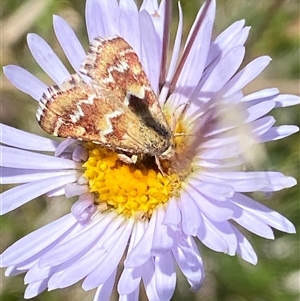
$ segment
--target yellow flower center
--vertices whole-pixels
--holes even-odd
[[[84,175],[88,181],[90,192],[94,193],[95,197],[95,203],[98,207],[100,211],[115,210],[118,214],[122,214],[127,217],[133,216],[138,219],[150,218],[155,208],[160,205],[166,205],[169,200],[173,197],[178,197],[180,190],[183,177],[177,167],[172,160],[162,160],[161,163],[163,170],[169,170],[168,174],[162,174],[159,170],[153,157],[142,157],[134,164],[127,164],[120,160],[117,153],[109,149],[101,147],[92,143],[85,144],[89,152],[88,159],[83,165],[85,169]],[[174,142],[174,147],[176,151],[176,145],[182,145],[184,139],[183,136],[178,136]],[[183,130],[182,126],[177,126],[176,131],[178,129]]]

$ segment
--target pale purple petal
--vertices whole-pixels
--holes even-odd
[[[139,289],[136,289],[136,290],[129,294],[125,295],[120,295],[119,297],[119,301],[139,301]]]
[[[16,168],[23,169],[37,169],[41,170],[46,169],[50,170],[61,169],[78,169],[82,167],[79,164],[71,160],[45,155],[27,151],[12,148],[4,146],[0,146],[0,151],[2,155],[1,166],[6,167]]]
[[[222,252],[230,255],[234,255],[237,245],[236,238],[232,231],[231,225],[227,221],[218,223],[214,222],[213,223],[202,214],[203,222],[198,231],[197,236],[203,244],[204,244],[209,248],[218,252]]]
[[[115,281],[117,269],[116,269],[105,282],[98,287],[94,297],[93,300],[94,301],[109,301],[111,296],[112,291]]]
[[[224,89],[225,92],[224,97],[230,96],[230,95],[243,88],[250,82],[258,76],[267,66],[270,63],[271,59],[269,56],[263,56],[256,59],[255,59],[240,71],[231,79],[228,82],[225,86]]]
[[[116,0],[88,0],[86,3],[86,11],[85,9],[86,17],[86,22],[87,30],[90,42],[94,40],[97,37],[111,37],[116,35],[120,35],[119,28],[119,24],[115,21],[119,19],[119,8],[118,4]]]
[[[276,191],[296,185],[296,182],[294,178],[285,176],[281,173],[277,172],[217,172],[213,173],[204,171],[201,174],[201,180],[216,184],[221,183],[226,184],[231,186],[237,191],[241,192],[262,191]]]
[[[92,42],[96,37],[101,36],[101,37],[105,36],[105,31],[102,17],[100,7],[98,1],[99,0],[87,0],[86,3],[85,13],[86,17],[86,24],[89,41]]]
[[[172,248],[174,242],[174,238],[173,237],[172,232],[167,226],[162,223],[165,215],[165,208],[161,207],[160,207],[156,209],[157,211],[156,225],[155,226],[152,244],[151,251],[150,251],[152,256],[155,256]]]
[[[174,292],[176,283],[176,273],[173,256],[171,252],[167,252],[162,255],[155,257],[155,274],[158,297],[162,301],[166,300],[166,301],[170,300]]]
[[[26,169],[22,169],[10,168],[0,167],[0,183],[3,184],[10,184],[25,183],[29,182],[38,181],[44,179],[73,174],[76,173],[72,170],[40,170]]]
[[[46,290],[47,288],[48,281],[47,280],[43,280],[41,281],[29,284],[26,289],[24,294],[24,298],[27,299],[33,298],[34,297]]]
[[[3,67],[3,72],[9,81],[17,88],[21,91],[29,95],[34,99],[39,101],[42,97],[43,93],[47,90],[47,86],[33,75],[26,70],[18,66],[13,65],[10,65]]]
[[[46,193],[46,196],[49,197],[61,196],[65,194],[65,190],[64,187],[66,186],[61,186],[63,187],[59,187],[50,191]]]
[[[267,101],[260,103],[251,107],[246,110],[246,115],[244,120],[243,121],[245,124],[248,123],[252,122],[257,119],[263,116],[272,110],[275,106],[275,102],[273,101]]]
[[[118,228],[124,219],[120,217],[114,220],[104,233],[99,239],[94,247],[85,254],[83,256],[80,254],[69,262],[64,263],[60,265],[59,269],[50,279],[48,285],[49,289],[63,288],[71,285],[79,281],[85,277],[94,270],[97,266],[106,256],[107,251],[105,248],[101,248],[105,241],[111,237],[113,238]]]
[[[40,281],[45,279],[49,279],[53,273],[56,269],[56,267],[48,267],[44,268],[39,267],[39,262],[37,261],[29,270],[26,274],[24,278],[24,283],[27,284]]]
[[[2,199],[1,206],[1,215],[11,211],[32,200],[39,196],[44,194],[49,191],[66,184],[72,182],[76,182],[78,175],[74,172],[73,174],[54,177],[49,179],[45,179],[38,181],[17,186],[6,191],[1,194]]]
[[[168,203],[165,216],[164,215],[164,219],[162,223],[170,228],[174,231],[175,231],[181,228],[180,227],[179,223],[181,222],[181,214],[180,210],[178,206],[178,201],[175,199],[173,198],[169,200]]]
[[[245,48],[243,46],[239,46],[234,48],[227,52],[225,56],[220,60],[216,66],[208,76],[209,77],[203,79],[199,84],[195,90],[196,94],[199,90],[198,97],[201,101],[201,102],[209,100],[213,95],[213,93],[219,91],[224,86],[237,70],[241,64],[244,57],[245,52]],[[204,79],[205,83],[203,84]]]
[[[237,250],[237,254],[243,259],[255,265],[257,262],[257,256],[251,245],[247,239],[233,226],[232,227],[232,228],[237,238],[238,244]]]
[[[229,50],[237,46],[243,46],[245,43],[248,37],[250,29],[250,27],[244,27],[233,37],[227,40],[225,44],[221,45],[220,43],[219,45],[214,43],[211,48],[209,52],[209,56],[207,61],[206,63],[208,70],[217,64],[219,59],[225,55]]]
[[[138,267],[133,269],[127,269],[125,268],[122,273],[118,283],[118,290],[119,294],[124,295],[129,294],[136,290],[140,284],[141,278],[144,272],[145,272],[143,266],[142,267]]]
[[[239,210],[239,214],[238,215],[233,217],[232,219],[239,224],[244,228],[253,233],[262,237],[269,239],[274,239],[274,235],[272,230],[266,223],[262,221],[254,215],[250,213],[245,210]]]
[[[180,245],[172,249],[172,252],[180,269],[187,279],[195,285],[199,285],[203,281],[204,277],[203,263],[197,247],[195,243],[190,244],[188,240],[185,240],[185,246]],[[193,260],[186,260],[192,256]],[[193,238],[190,239],[193,241]]]
[[[182,192],[182,194],[180,198],[179,205],[181,210],[182,218],[182,231],[187,235],[191,235],[195,236],[196,235],[202,221],[200,213],[194,200],[191,196],[190,194],[190,190],[186,188],[186,191]]]
[[[139,13],[140,15],[139,21],[140,31],[143,32],[147,32],[147,34],[141,34],[141,40],[142,44],[145,55],[141,59],[143,67],[148,66],[145,70],[151,84],[152,89],[156,92],[158,88],[158,84],[160,68],[160,64],[159,55],[160,51],[159,46],[159,39],[156,32],[151,18],[149,14],[144,10]]]
[[[118,290],[119,294],[123,295],[131,293],[135,290],[138,289],[139,283],[140,285],[141,278],[144,272],[144,268],[145,267],[142,266],[135,268],[124,268],[124,269],[120,277],[118,284]],[[137,244],[143,235],[144,233],[145,227],[145,223],[143,222],[137,221],[134,225],[129,244],[128,251],[127,253],[130,253],[131,251]]]
[[[215,13],[216,5],[215,1],[211,1],[210,5],[207,11],[206,16],[195,39],[192,46],[191,51],[186,61],[180,77],[179,76],[178,85],[180,87],[188,86],[193,87],[197,85],[204,69],[207,56],[210,44],[213,22],[215,18]],[[203,5],[198,13],[196,18],[190,31],[185,47],[191,38],[191,35],[195,28],[195,27],[203,13]],[[189,98],[192,94],[193,90],[187,91],[183,95]],[[198,55],[201,53],[201,56]]]
[[[266,142],[271,141],[282,139],[291,135],[299,131],[299,127],[292,125],[281,125],[283,126],[273,127],[267,132],[260,136],[259,140],[262,142]]]
[[[272,227],[284,232],[295,233],[295,228],[291,222],[281,215],[275,211],[271,209],[240,193],[236,193],[232,200],[235,204],[257,217]]]
[[[175,40],[173,48],[172,55],[169,67],[166,78],[166,81],[161,91],[159,96],[159,100],[160,104],[163,104],[166,100],[169,89],[170,82],[174,75],[176,68],[178,60],[179,55],[182,36],[183,24],[183,15],[181,5],[179,1],[178,0],[179,20]]]
[[[259,101],[265,100],[269,100],[274,99],[274,95],[275,97],[279,94],[279,90],[276,88],[268,88],[255,92],[254,92],[245,96],[241,99],[242,102],[246,102],[256,100],[261,100]]]
[[[61,155],[69,146],[77,142],[77,140],[69,138],[66,138],[68,139],[64,139],[61,143],[60,142],[55,150],[55,156],[57,157]]]
[[[42,151],[55,151],[56,147],[58,146],[58,142],[53,140],[36,135],[17,129],[0,123],[0,142],[7,145],[29,150]]]
[[[50,47],[42,38],[35,34],[28,34],[27,39],[28,46],[32,54],[36,61],[40,66],[56,84],[61,84],[70,77],[70,73],[68,71],[57,56]]]
[[[102,219],[97,221],[97,220],[92,222],[85,227],[84,230],[78,233],[73,237],[69,239],[62,244],[60,244],[53,248],[43,256],[41,258],[39,264],[41,267],[52,266],[56,266],[61,264],[71,259],[82,252],[83,250],[87,249],[96,242],[112,221],[114,217],[114,214],[109,214]]]
[[[120,35],[130,44],[137,54],[140,59],[141,57],[141,45],[140,43],[141,41],[139,23],[139,16],[137,6],[133,0],[120,0],[119,4],[120,12],[119,21]],[[148,31],[147,34],[148,36]]]
[[[220,222],[228,220],[233,217],[234,212],[229,203],[225,201],[220,202],[210,198],[206,196],[206,197],[201,194],[201,187],[198,181],[194,181],[191,179],[187,185],[187,189],[186,189],[188,193],[194,201],[197,207],[194,209],[201,212],[206,215],[209,219],[213,221]],[[200,226],[200,222],[193,222],[198,225],[197,226],[196,232]],[[198,210],[197,209],[198,206]]]
[[[72,184],[67,184],[65,187],[65,194],[67,198],[71,198],[72,197],[77,196],[88,193],[89,192],[89,188],[88,185],[78,185],[78,183],[70,183]]]
[[[158,296],[157,292],[156,283],[156,277],[154,276],[155,270],[154,265],[153,258],[152,258],[146,262],[144,266],[144,267],[147,272],[148,273],[144,273],[143,278],[143,282],[146,292],[148,299],[152,301],[161,301]]]
[[[155,210],[145,230],[144,234],[139,242],[132,250],[128,255],[125,261],[124,262],[124,266],[127,268],[132,268],[140,266],[144,264],[149,259],[151,255],[150,254],[155,228],[157,215],[157,211]]]
[[[77,202],[73,204],[72,209],[71,207],[71,212],[73,215],[79,222],[90,221],[93,215],[97,212],[97,208],[94,204],[94,195],[92,194],[88,191],[88,193],[85,193],[81,194]]]
[[[230,44],[233,39],[234,39],[239,35],[243,28],[245,23],[245,20],[239,20],[241,21],[237,21],[231,25],[218,36],[212,44],[209,53],[207,64],[208,65],[219,56],[222,51],[223,50],[229,46],[231,46]]]
[[[276,102],[276,107],[284,107],[296,105],[300,104],[300,97],[297,95],[283,94],[281,94],[272,99]]]
[[[209,49],[213,23],[209,21],[201,27],[191,50],[191,52],[187,59],[184,67],[180,76],[178,80],[177,87],[174,92],[174,96],[172,98],[173,104],[175,107],[181,103],[188,102],[189,99],[194,99],[194,94],[198,94],[199,90],[197,86],[202,76],[202,73],[204,69],[207,55]],[[201,57],[198,53],[202,53]]]
[[[157,11],[158,11],[158,4],[157,0],[143,0],[143,2],[140,8],[140,10],[143,10],[144,9],[148,11],[148,13],[152,14],[153,13]]]
[[[129,238],[132,230],[133,222],[130,220],[128,220],[124,227],[123,224],[118,231],[121,232],[119,236],[116,232],[114,236],[107,240],[102,247],[107,253],[104,259],[84,280],[82,285],[83,289],[87,290],[92,289],[96,287],[105,282],[108,278],[114,271],[118,265],[125,250]],[[110,240],[110,242],[107,241]]]
[[[23,273],[24,272],[17,269],[19,267],[14,265],[13,266],[9,266],[5,271],[4,275],[7,277],[11,276],[15,276]]]
[[[74,70],[78,71],[81,65],[86,56],[86,53],[71,27],[68,24],[64,19],[54,14],[53,19],[53,24],[55,33],[58,40],[65,54]]]
[[[100,5],[101,10],[101,14],[100,14],[105,30],[104,35],[108,37],[111,36],[120,35],[120,25],[115,21],[120,19],[119,18],[120,14],[120,9],[117,1],[115,0],[98,0],[98,4]]]
[[[54,245],[58,243],[63,235],[71,230],[77,222],[71,214],[68,214],[57,220],[33,232],[22,238],[4,251],[1,255],[1,266],[7,266],[17,264],[26,260],[30,258],[34,255],[40,252],[47,247],[52,244]]]

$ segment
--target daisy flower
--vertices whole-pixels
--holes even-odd
[[[216,5],[215,0],[207,1],[199,11],[185,43],[181,49],[183,14],[178,2],[179,20],[171,57],[167,60],[171,14],[170,0],[164,0],[159,4],[154,0],[144,0],[140,8],[131,0],[86,0],[86,22],[88,36],[91,43],[97,38],[121,37],[130,44],[138,56],[173,133],[172,156],[160,158],[161,170],[157,166],[154,157],[139,155],[136,164],[125,164],[112,149],[74,139],[66,139],[60,142],[1,125],[1,149],[2,157],[1,178],[2,184],[17,184],[2,194],[1,213],[5,214],[44,194],[49,197],[61,195],[78,198],[71,208],[71,212],[24,237],[5,250],[1,256],[1,265],[6,268],[6,276],[25,273],[25,298],[32,298],[43,291],[68,287],[81,280],[84,291],[96,288],[95,301],[109,300],[116,278],[118,265],[123,267],[116,286],[121,300],[138,300],[140,284],[144,287],[149,300],[171,300],[176,284],[176,265],[181,269],[193,291],[199,289],[204,279],[204,266],[196,243],[197,239],[212,250],[240,257],[254,265],[258,258],[249,242],[235,225],[237,224],[258,235],[269,239],[274,237],[271,227],[289,233],[294,233],[294,227],[286,218],[252,199],[248,193],[257,191],[271,192],[294,186],[297,181],[279,172],[243,171],[247,159],[238,132],[245,127],[252,143],[248,147],[283,138],[297,132],[298,128],[292,125],[274,126],[275,119],[267,114],[274,108],[299,104],[299,96],[281,95],[277,89],[265,89],[245,96],[241,90],[262,72],[271,60],[266,56],[259,57],[240,70],[245,53],[244,44],[250,31],[243,21],[236,21],[213,40],[212,34]],[[47,43],[35,34],[29,34],[27,40],[32,56],[58,87],[71,78],[70,74]],[[92,84],[91,79],[80,70],[87,53],[68,24],[58,16],[54,16],[53,23],[56,36],[74,71],[88,84]],[[21,67],[11,65],[4,68],[5,75],[18,89],[39,101],[50,91],[45,84]],[[224,122],[224,117],[234,113],[233,108],[240,106],[240,118],[230,118],[230,122]]]

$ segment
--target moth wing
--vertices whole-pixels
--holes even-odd
[[[166,139],[170,139],[171,132],[168,124],[158,102],[157,98],[145,73],[137,55],[131,46],[121,37],[115,37],[108,39],[97,37],[91,44],[86,58],[81,67],[80,72],[90,77],[101,87],[109,91],[124,90],[128,94],[134,96],[128,104],[130,108],[131,105],[136,112],[139,106],[138,102],[141,101],[147,106],[152,119],[162,128],[168,133]]]
[[[167,147],[165,140],[150,127],[148,127],[142,117],[136,111],[129,109],[128,105],[130,96],[125,90],[118,89],[114,91],[109,91],[102,88],[97,85],[87,84],[82,80],[78,74],[74,74],[60,86],[55,85],[49,88],[40,101],[36,116],[41,127],[49,134],[65,138],[73,138],[86,141],[91,141],[112,149],[132,153],[154,153]],[[138,106],[136,109],[148,118],[147,113],[147,107]]]
[[[120,91],[116,94],[100,89],[95,86],[86,84],[77,74],[73,74],[70,79],[66,81],[60,86],[55,85],[49,88],[40,101],[36,116],[40,125],[47,133],[64,138],[74,138],[89,141],[94,141],[101,144],[107,144],[106,135],[112,132],[112,119],[116,118],[120,118],[123,112],[118,103],[120,98],[124,97],[124,92]]]

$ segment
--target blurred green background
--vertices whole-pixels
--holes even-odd
[[[253,266],[237,258],[213,252],[204,246],[200,246],[206,269],[206,280],[201,290],[195,294],[190,292],[184,277],[179,273],[176,293],[172,300],[239,301],[300,301],[300,246],[299,242],[300,222],[300,210],[299,203],[300,195],[299,186],[273,194],[269,199],[259,195],[259,200],[289,218],[298,230],[297,234],[291,235],[275,231],[276,241],[269,241],[244,231],[259,256],[258,266]],[[269,87],[278,87],[282,93],[300,94],[299,88],[300,56],[299,47],[300,9],[298,0],[270,0],[266,1],[254,0],[217,0],[217,14],[214,33],[215,36],[236,20],[246,19],[246,24],[252,27],[249,38],[246,44],[247,50],[246,63],[258,56],[268,54],[273,58],[272,63],[262,75],[245,89],[246,93]],[[85,28],[84,14],[85,0],[1,0],[1,65],[13,64],[22,66],[47,83],[52,84],[32,58],[26,44],[26,33],[33,32],[39,34],[50,44],[64,62],[68,65],[55,37],[52,26],[52,15],[56,14],[65,18],[74,29],[84,46],[88,45]],[[1,251],[19,238],[69,211],[72,202],[56,198],[49,200],[40,198],[8,214],[1,219]],[[1,122],[22,129],[39,134],[44,134],[35,121],[36,102],[20,92],[9,83],[1,72]],[[299,133],[286,139],[268,144],[269,158],[265,166],[268,170],[278,170],[299,180]],[[85,301],[92,300],[94,292],[84,292],[79,284],[67,289],[46,292],[31,300],[38,301],[44,300]],[[1,272],[1,296],[3,301],[16,301],[23,300],[24,285],[22,275],[6,279]],[[299,108],[293,107],[273,111],[278,124],[293,124],[300,125]],[[181,0],[185,21],[185,35],[187,34],[202,0]],[[177,16],[177,1],[173,1],[174,23],[173,32],[175,32]],[[111,300],[117,300],[116,294]],[[142,293],[141,300],[145,300]]]

